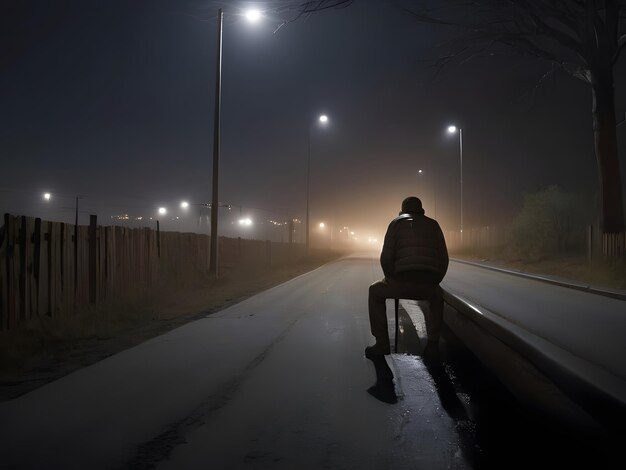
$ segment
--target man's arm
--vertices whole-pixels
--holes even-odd
[[[444,261],[444,270],[442,274],[446,274],[449,263],[449,257],[445,240],[443,233],[439,225],[437,223],[437,236],[438,248],[442,261]]]
[[[380,258],[380,263],[386,278],[393,276],[395,269],[395,237],[393,228],[394,226],[393,221],[389,226],[385,235],[384,242]]]

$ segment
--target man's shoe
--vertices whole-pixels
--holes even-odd
[[[382,356],[390,354],[390,345],[382,346],[377,343],[375,345],[366,347],[365,350],[365,357],[370,358]]]

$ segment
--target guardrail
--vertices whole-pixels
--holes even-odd
[[[626,379],[615,375],[600,367],[561,348],[507,320],[497,314],[473,303],[461,296],[444,289],[444,300],[454,310],[446,309],[444,320],[448,326],[484,364],[491,369],[513,394],[523,401],[531,401],[545,412],[586,428],[590,428],[624,432],[626,420]]]

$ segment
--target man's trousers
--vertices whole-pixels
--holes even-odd
[[[428,341],[438,341],[440,334],[443,317],[443,293],[439,284],[425,283],[384,278],[376,282],[369,287],[369,315],[372,335],[376,338],[377,345],[388,346],[389,342],[388,328],[386,312],[386,299],[396,298],[401,299],[424,300],[429,302],[430,308],[424,311]]]

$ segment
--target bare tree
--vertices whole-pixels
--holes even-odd
[[[436,10],[428,7],[406,9],[421,22],[456,27],[461,33],[447,43],[447,54],[436,62],[439,67],[469,59],[476,56],[515,52],[536,58],[549,64],[551,71],[560,70],[588,84],[592,94],[592,106],[593,128],[601,198],[601,225],[605,233],[624,232],[624,213],[617,141],[614,93],[614,68],[626,45],[626,0],[492,0],[448,0]]]

